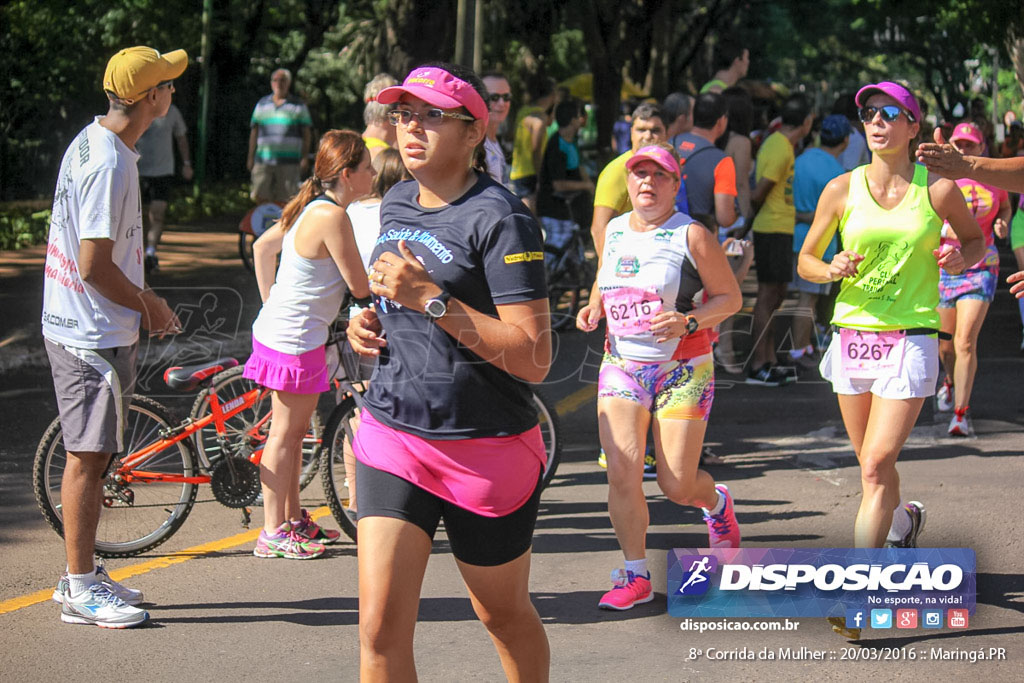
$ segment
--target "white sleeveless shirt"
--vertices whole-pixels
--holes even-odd
[[[650,329],[650,320],[661,311],[690,311],[693,307],[693,297],[703,287],[688,245],[687,234],[693,219],[678,211],[658,228],[645,232],[634,231],[629,224],[630,212],[617,217],[608,224],[601,269],[597,277],[608,327],[609,350],[616,356],[642,362],[660,362],[672,359],[682,340],[674,338],[659,344]]]
[[[310,259],[300,256],[295,249],[295,236],[310,207],[323,200],[315,200],[307,205],[283,238],[280,265],[269,295],[252,327],[253,337],[263,345],[283,353],[299,355],[326,344],[329,324],[337,317],[347,287],[332,257],[320,259]]]

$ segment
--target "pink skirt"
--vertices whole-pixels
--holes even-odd
[[[253,352],[245,364],[243,376],[254,381],[258,384],[273,390],[296,394],[319,394],[329,389],[329,381],[325,350],[323,346],[298,355],[293,355],[277,351],[261,344],[254,337],[253,342]]]
[[[518,510],[530,497],[537,486],[540,473],[546,462],[546,453],[539,426],[514,436],[451,440],[430,440],[393,429],[379,422],[367,410],[363,410],[353,445],[355,456],[361,463],[397,476],[455,505],[485,517],[501,517]]]

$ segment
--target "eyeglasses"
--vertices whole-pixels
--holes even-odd
[[[438,108],[430,108],[424,113],[420,113],[402,109],[392,110],[388,112],[388,118],[391,125],[396,126],[400,124],[407,126],[414,117],[421,125],[434,126],[439,125],[445,117],[465,121],[476,121],[474,117],[468,115],[455,112],[448,112]]]
[[[863,123],[867,123],[873,120],[877,113],[881,115],[883,121],[893,123],[902,114],[906,116],[909,122],[915,122],[914,118],[910,113],[895,105],[885,105],[880,107],[869,106],[860,108],[858,112],[859,118]]]
[[[492,93],[488,95],[488,100],[492,103],[496,103],[499,101],[503,101],[507,103],[511,101],[512,97],[510,93]]]

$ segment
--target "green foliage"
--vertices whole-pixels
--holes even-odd
[[[0,208],[0,250],[16,250],[44,242],[47,235],[51,209],[36,211],[24,208],[6,209]]]
[[[172,223],[196,223],[204,220],[228,217],[242,217],[253,205],[249,195],[247,186],[237,182],[223,181],[209,185],[197,198],[189,191],[184,191],[172,198],[168,205],[168,221]]]

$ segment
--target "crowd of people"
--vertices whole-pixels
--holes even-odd
[[[1024,191],[1024,158],[991,159],[994,142],[969,120],[918,145],[925,119],[912,87],[889,81],[864,86],[821,117],[800,93],[787,97],[760,135],[754,134],[752,98],[742,86],[751,58],[741,46],[721,44],[713,77],[696,96],[680,92],[632,108],[615,157],[592,179],[577,140],[588,116],[584,103],[540,79],[514,119],[509,79],[446,63],[422,64],[400,82],[382,73],[366,85],[363,133],[333,129],[321,136],[310,168],[311,120],[305,104],[290,92],[291,74],[280,68],[252,114],[249,153],[253,200],[283,203],[283,217],[254,243],[254,263],[261,301],[244,376],[273,391],[273,419],[260,467],[265,521],[253,554],[262,558],[315,559],[340,533],[320,527],[298,503],[301,438],[329,377],[324,345],[346,291],[358,306],[348,325],[348,343],[374,367],[353,447],[349,485],[358,529],[361,671],[367,678],[414,678],[413,640],[420,588],[438,525],[443,521],[461,577],[510,679],[547,677],[548,639],[529,595],[531,553],[545,454],[529,387],[547,376],[552,352],[543,243],[561,245],[573,231],[590,231],[598,273],[575,323],[585,333],[606,330],[596,409],[608,484],[608,514],[624,559],[597,606],[622,611],[654,598],[646,557],[647,503],[642,483],[647,466],[669,501],[702,509],[711,548],[739,548],[741,536],[731,491],[700,466],[715,390],[715,361],[728,372],[745,365],[748,384],[777,387],[816,367],[833,388],[860,470],[863,493],[852,536],[856,547],[914,547],[927,519],[923,503],[908,499],[895,464],[928,396],[953,413],[948,433],[966,436],[979,332],[998,284],[996,237],[1009,236],[1024,267],[1024,225],[1012,219],[1008,191]],[[121,628],[146,622],[141,593],[113,581],[92,557],[104,472],[120,443],[125,400],[132,394],[140,326],[159,337],[181,331],[174,313],[144,283],[159,237],[176,140],[184,169],[191,169],[185,126],[171,103],[174,80],[187,68],[187,54],[139,47],[119,51],[108,63],[103,86],[110,108],[75,137],[62,162],[48,249],[43,326],[68,457],[62,489],[67,565],[56,592],[63,621]],[[728,325],[742,305],[740,286],[753,262],[758,277],[750,360],[738,364]],[[777,313],[792,285],[800,298],[787,363],[781,362]],[[152,230],[144,247],[140,180],[147,193]],[[1013,293],[1024,298],[1024,268],[1010,279]]]

